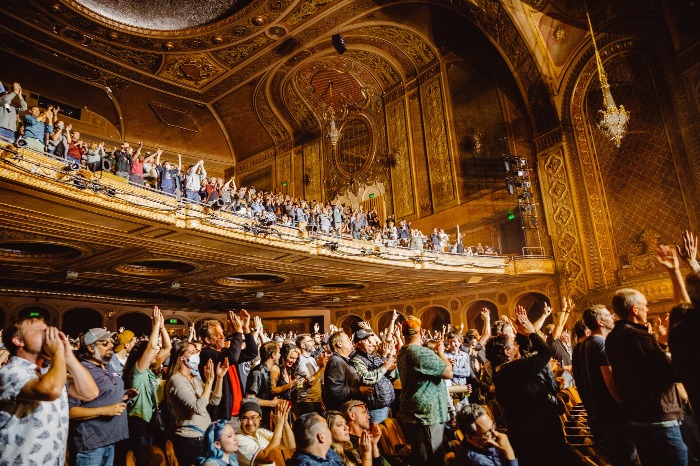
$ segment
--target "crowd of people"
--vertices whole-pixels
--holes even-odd
[[[445,327],[440,330],[426,330],[419,319],[394,312],[388,326],[375,332],[368,322],[361,322],[348,333],[333,326],[323,335],[317,323],[312,333],[275,335],[263,332],[262,321],[245,311],[228,313],[227,334],[218,320],[205,321],[197,332],[171,339],[159,308],[153,309],[151,333],[140,338],[127,328],[115,333],[102,328],[89,329],[72,348],[71,339],[39,318],[25,318],[12,323],[2,334],[3,345],[9,357],[0,371],[0,464],[63,464],[66,457],[76,466],[124,464],[130,457],[136,465],[150,464],[155,451],[170,451],[179,465],[342,465],[436,465],[451,451],[453,465],[581,465],[585,458],[567,442],[562,420],[568,387],[575,386],[584,404],[600,465],[690,465],[700,460],[700,437],[693,408],[700,400],[697,335],[700,281],[696,236],[686,232],[680,248],[659,247],[658,260],[669,272],[678,305],[653,327],[647,318],[647,301],[640,291],[627,288],[616,291],[610,305],[616,317],[601,303],[586,308],[570,332],[566,327],[574,305],[566,301],[558,314],[546,304],[541,316],[532,322],[523,306],[516,307],[513,320],[504,315],[492,323],[489,309],[482,309],[483,330]],[[407,444],[399,453],[381,439],[398,422]],[[692,270],[684,281],[679,267],[684,259]],[[246,362],[252,367],[246,378],[241,369]]]
[[[470,255],[498,255],[497,249],[487,245],[464,245],[460,233],[452,241],[444,229],[436,228],[427,236],[404,219],[397,222],[391,215],[385,222],[380,222],[378,213],[373,209],[365,213],[361,206],[334,205],[272,192],[259,191],[252,187],[237,187],[233,179],[226,180],[208,175],[202,160],[184,167],[180,153],[176,160],[166,160],[161,149],[145,151],[141,142],[133,146],[127,142],[109,149],[104,142],[90,143],[83,140],[80,133],[62,120],[60,107],[49,106],[45,112],[36,105],[28,109],[19,83],[14,83],[12,92],[8,92],[0,82],[0,102],[7,110],[0,113],[0,137],[8,141],[19,141],[29,149],[47,153],[93,172],[108,171],[138,186],[146,186],[185,201],[200,203],[255,220],[264,225],[280,225],[298,228],[312,235],[320,233],[373,242],[378,245]]]

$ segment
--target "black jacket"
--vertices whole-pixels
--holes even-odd
[[[246,362],[253,360],[258,354],[258,348],[252,334],[245,334],[245,349],[240,350],[244,339],[244,334],[239,332],[234,334],[229,348],[223,348],[220,352],[206,347],[202,349],[200,356],[199,372],[203,380],[206,381],[204,368],[210,359],[213,359],[215,368],[217,364],[227,358],[230,366],[229,371],[234,370],[238,376],[238,369],[237,365]],[[227,420],[231,418],[232,409],[235,404],[240,405],[241,399],[234,399],[231,377],[228,375],[223,377],[222,398],[218,406],[209,405],[208,408],[212,421],[223,419]],[[239,391],[242,397],[245,392],[239,378]]]

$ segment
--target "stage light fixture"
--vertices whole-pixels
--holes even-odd
[[[338,53],[342,55],[343,53],[347,51],[346,43],[345,40],[341,34],[334,34],[332,37],[332,42],[333,46]]]

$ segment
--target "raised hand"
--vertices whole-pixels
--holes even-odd
[[[552,309],[549,303],[545,303],[543,309],[543,313],[547,316],[551,315],[552,313]],[[564,303],[566,303],[566,299],[564,297]],[[566,309],[566,306],[564,306],[564,309]]]
[[[242,322],[243,332],[246,333],[250,333],[250,325],[251,317],[249,313],[246,310],[242,309],[240,313],[240,318]]]
[[[233,310],[228,312],[228,317],[231,324],[234,330],[234,332],[238,332],[238,333],[242,332],[243,326],[242,322],[240,317],[235,314]]]
[[[255,332],[261,332],[262,330],[262,322],[260,317],[258,316],[254,316],[252,320],[253,320],[253,324],[252,329]]]
[[[360,328],[365,330],[371,332],[371,327],[370,323],[366,321],[361,321],[363,322],[359,322],[358,325]]]
[[[490,321],[490,310],[487,308],[485,307],[481,309],[480,314],[483,320],[488,321]]]
[[[320,327],[319,323],[315,323],[313,328],[315,333],[319,333]]]
[[[45,329],[44,333],[43,350],[48,357],[53,357],[61,351],[65,351],[65,347],[63,342],[60,337],[60,331],[55,327],[49,327]]]
[[[676,254],[676,250],[670,246],[664,245],[659,245],[657,248],[657,259],[660,264],[670,271],[679,269],[679,260]]]
[[[533,325],[529,320],[525,308],[521,306],[517,306],[515,312],[518,325],[517,332],[524,335],[528,335],[537,332]]]
[[[216,369],[216,374],[217,378],[223,378],[226,374],[228,371],[229,367],[229,363],[228,358],[224,358],[223,362],[218,363]]]
[[[125,327],[121,326],[120,328],[119,326],[118,333],[123,333],[125,329]]]
[[[164,319],[162,314],[158,306],[154,306],[152,317],[154,326],[158,326],[160,327],[164,325]]]
[[[656,318],[654,326],[656,330],[657,335],[657,339],[659,343],[664,344],[668,341],[669,328],[669,324],[670,314],[666,313],[663,319],[661,318]]]
[[[369,432],[371,439],[373,445],[378,445],[379,442],[381,438],[381,430],[378,425],[378,423],[373,423],[372,422],[371,427]]]
[[[213,383],[214,375],[215,374],[214,365],[213,359],[209,359],[209,360],[205,366],[204,371],[205,380],[210,383]]]
[[[697,259],[698,241],[697,237],[691,232],[686,230],[683,235],[683,246],[677,246],[678,257],[685,261],[691,269],[691,270],[696,271],[700,269],[700,265]]]
[[[371,458],[372,452],[372,439],[370,433],[367,431],[363,431],[359,443],[360,452],[363,457],[367,458]]]

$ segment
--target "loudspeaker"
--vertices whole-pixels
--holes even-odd
[[[346,45],[345,40],[342,35],[338,34],[334,34],[332,37],[332,43],[335,49],[339,54],[343,54],[347,49]]]
[[[103,171],[107,171],[107,172],[111,171],[111,161],[108,159],[104,159],[104,157],[101,161],[101,170]]]

